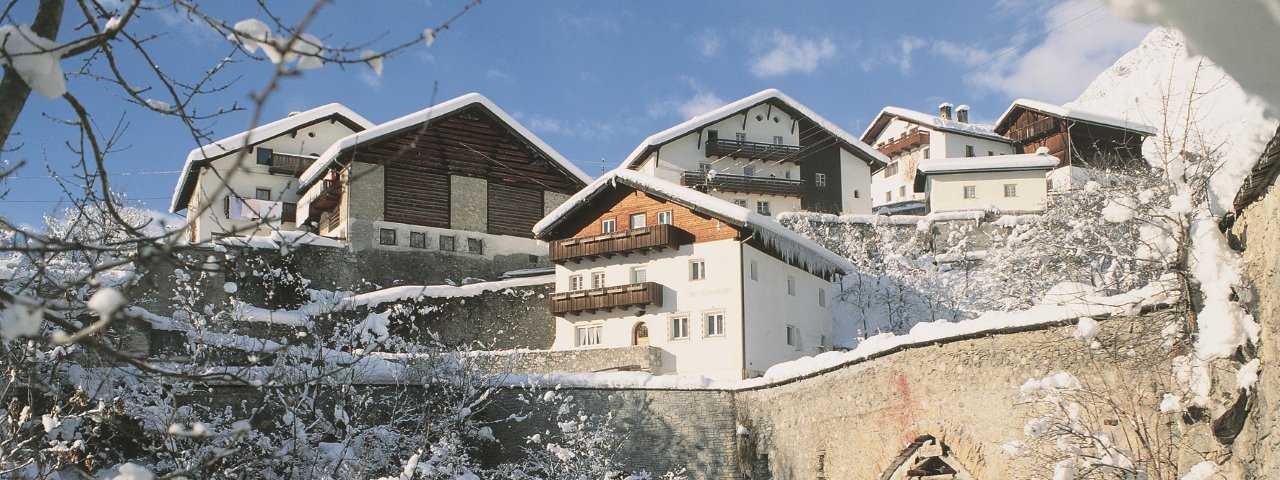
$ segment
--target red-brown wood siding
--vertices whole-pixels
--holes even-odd
[[[488,190],[487,208],[488,214],[488,233],[492,234],[518,236],[532,238],[532,228],[543,215],[543,209],[544,195],[542,190],[533,189],[507,185],[499,183],[489,183]]]
[[[627,230],[631,214],[645,213],[647,226],[657,224],[657,216],[659,212],[670,210],[673,216],[672,224],[691,234],[697,243],[726,239],[740,238],[740,231],[735,227],[670,201],[666,201],[643,192],[620,186],[614,190],[606,193],[593,200],[591,205],[574,212],[573,218],[557,229],[563,235],[556,235],[555,239],[584,237],[601,234],[601,222],[606,219],[615,219],[618,230]]]

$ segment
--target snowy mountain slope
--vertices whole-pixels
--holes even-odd
[[[1224,71],[1204,57],[1188,55],[1184,38],[1177,30],[1162,27],[1154,30],[1133,50],[1123,56],[1094,80],[1078,98],[1065,105],[1070,108],[1102,113],[1154,126],[1160,133],[1144,144],[1144,156],[1158,165],[1163,152],[1199,151],[1198,144],[1224,153],[1223,161],[1231,165],[1214,176],[1214,211],[1220,214],[1228,208],[1245,175],[1276,128],[1276,122],[1265,117],[1263,103],[1251,97]]]

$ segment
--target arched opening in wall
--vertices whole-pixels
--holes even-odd
[[[901,452],[879,478],[881,480],[974,480],[972,476],[962,467],[958,460],[953,456],[950,448],[929,434],[918,437]]]
[[[632,345],[639,346],[647,346],[650,344],[649,335],[649,330],[645,322],[638,322],[633,329],[633,340]]]

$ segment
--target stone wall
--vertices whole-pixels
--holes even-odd
[[[1248,310],[1261,325],[1260,342],[1251,353],[1259,359],[1261,366],[1259,379],[1254,388],[1247,420],[1233,446],[1233,457],[1224,467],[1241,478],[1280,478],[1280,410],[1280,344],[1280,299],[1280,221],[1280,195],[1272,185],[1268,192],[1243,211],[1233,226],[1230,239],[1233,247],[1242,251],[1246,276],[1252,284],[1251,291],[1243,296]]]
[[[661,365],[662,350],[652,346],[629,346],[631,347],[504,352],[477,356],[473,364],[483,371],[516,374],[562,372],[634,371],[652,373],[656,373]]]

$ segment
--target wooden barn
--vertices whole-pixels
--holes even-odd
[[[544,215],[587,184],[591,178],[485,97],[474,92],[338,140],[301,176],[298,218],[319,234],[348,241],[352,249],[425,249],[483,256],[522,253],[545,255],[545,247],[539,247],[532,237],[532,226]]]
[[[1141,152],[1143,140],[1148,136],[1156,133],[1152,127],[1139,123],[1088,112],[1079,111],[1048,103],[1025,99],[1018,99],[1009,107],[996,124],[994,132],[1009,139],[1014,145],[1015,153],[1033,154],[1041,147],[1049,148],[1049,154],[1061,159],[1060,167],[1070,166],[1083,167],[1133,166],[1145,167]]]

